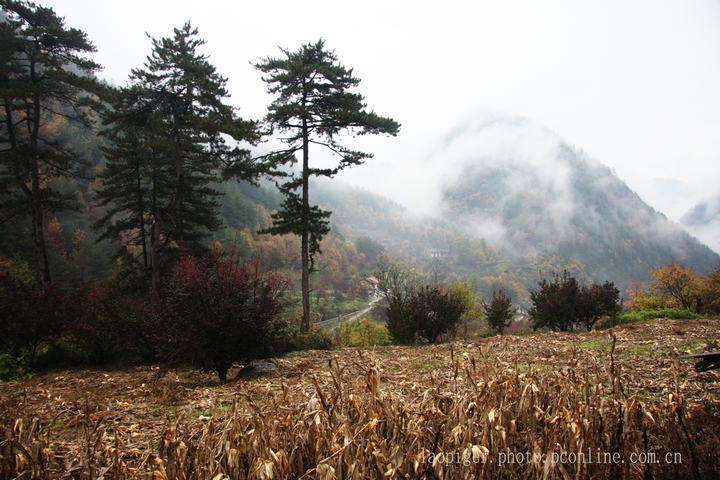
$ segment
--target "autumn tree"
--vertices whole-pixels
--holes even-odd
[[[400,261],[394,260],[387,254],[381,254],[377,257],[373,275],[379,280],[378,289],[379,293],[386,299],[389,300],[394,297],[403,298],[409,294],[411,288],[420,282],[419,276],[414,269],[410,269]]]
[[[309,181],[311,177],[332,177],[345,168],[363,163],[371,154],[346,148],[338,143],[341,132],[364,134],[385,134],[395,136],[401,126],[394,120],[366,111],[363,96],[349,91],[361,81],[353,76],[353,72],[339,63],[334,52],[326,50],[323,39],[315,43],[304,44],[296,53],[282,48],[283,58],[265,58],[254,66],[264,74],[263,79],[268,85],[268,92],[277,96],[270,106],[266,120],[273,129],[284,135],[282,140],[288,148],[267,154],[264,159],[284,181],[278,181],[278,186],[284,197],[281,209],[273,215],[273,226],[262,231],[274,235],[293,234],[301,237],[301,281],[303,312],[301,329],[308,332],[310,324],[310,298],[309,277],[314,268],[314,256],[320,252],[320,241],[329,231],[330,213],[311,203],[309,193]],[[310,167],[310,145],[326,148],[340,159],[332,168]],[[286,167],[300,162],[300,173],[289,173]]]
[[[100,238],[121,239],[121,253],[134,246],[141,269],[150,273],[153,291],[159,292],[162,267],[161,254],[171,240],[193,248],[220,226],[217,197],[221,194],[211,186],[225,176],[251,180],[258,172],[247,150],[228,144],[227,137],[236,142],[255,142],[259,137],[255,122],[243,120],[236,115],[236,109],[223,102],[230,96],[225,87],[227,80],[217,73],[206,57],[196,50],[206,42],[197,37],[198,31],[187,22],[181,29],[175,29],[173,38],[152,39],[153,50],[144,68],[132,70],[130,85],[118,91],[111,111],[104,121],[110,127],[106,134],[113,144],[106,151],[108,166],[102,175],[103,189],[98,195],[102,204],[109,207],[107,213],[95,226],[103,232]]]
[[[476,295],[471,284],[467,283],[454,282],[446,290],[457,298],[462,302],[463,308],[463,314],[458,327],[463,327],[467,336],[467,329],[470,323],[480,321],[484,315],[482,307],[483,303]]]
[[[0,102],[0,193],[2,197],[0,204],[2,220],[18,216],[29,216],[32,220],[32,234],[39,282],[45,288],[51,281],[44,231],[46,213],[62,211],[74,206],[72,200],[51,187],[52,177],[73,175],[77,172],[78,158],[68,147],[48,133],[46,125],[59,115],[85,128],[93,126],[93,111],[100,110],[100,104],[92,93],[101,94],[103,90],[93,76],[101,66],[83,56],[96,50],[85,33],[78,29],[65,27],[64,20],[52,10],[26,1],[0,0],[0,7],[6,18],[0,22]]]
[[[684,308],[690,310],[699,311],[698,298],[700,298],[700,276],[690,268],[671,262],[670,264],[654,270],[650,274],[652,278],[651,289],[659,295],[672,298],[678,304]]]
[[[702,280],[702,292],[701,296],[702,306],[702,313],[716,314],[720,313],[720,264],[716,264],[708,275]]]

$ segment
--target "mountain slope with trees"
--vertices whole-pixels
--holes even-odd
[[[543,164],[524,157],[515,149],[503,158],[482,153],[463,164],[457,177],[443,186],[442,209],[445,216],[470,234],[487,238],[501,253],[515,258],[543,254],[558,255],[567,261],[581,263],[592,280],[601,282],[609,279],[623,286],[634,280],[644,280],[652,269],[674,261],[685,264],[704,274],[720,260],[720,256],[648,205],[607,167],[558,139],[545,155],[550,155]],[[523,143],[522,135],[515,140]],[[524,134],[521,128],[516,134]]]
[[[441,180],[433,191],[418,190],[428,199],[441,198],[430,216],[421,217],[385,197],[331,180],[341,170],[361,163],[372,155],[342,147],[347,134],[398,134],[399,123],[366,111],[362,95],[346,91],[359,83],[319,41],[281,59],[265,59],[258,66],[275,97],[264,123],[239,118],[227,99],[226,81],[198,50],[205,43],[188,21],[172,38],[151,39],[152,52],[143,68],[134,69],[127,86],[115,89],[93,77],[99,67],[81,56],[94,49],[83,32],[66,27],[53,11],[25,1],[0,0],[4,17],[0,17],[0,249],[0,360],[51,365],[60,361],[100,363],[128,351],[147,359],[177,360],[169,353],[184,343],[184,362],[200,364],[224,377],[230,364],[283,347],[294,348],[312,341],[311,323],[365,308],[379,264],[402,266],[414,281],[415,302],[400,310],[400,318],[423,327],[412,334],[433,343],[442,331],[415,321],[444,311],[449,329],[458,325],[469,299],[498,299],[497,331],[502,331],[507,319],[530,305],[539,282],[561,272],[576,280],[579,293],[589,284],[628,287],[665,264],[682,264],[705,276],[720,257],[649,207],[606,167],[562,142],[559,137],[522,119],[483,119],[451,133],[436,150]],[[237,351],[238,342],[203,356],[232,325],[238,336],[263,343],[252,355]],[[288,148],[264,154],[250,151],[275,130]],[[699,302],[694,285],[695,308],[716,303],[716,276],[711,276]],[[327,147],[340,158],[329,167],[325,157],[309,162],[309,145]],[[572,316],[591,328],[601,312]],[[600,292],[578,296],[583,311]],[[163,327],[168,321],[183,326],[177,330]],[[258,314],[240,318],[253,308]]]
[[[699,238],[716,251],[720,251],[720,196],[715,196],[699,202],[687,211],[680,219],[680,224],[688,231]]]

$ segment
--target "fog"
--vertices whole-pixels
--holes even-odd
[[[696,204],[683,215],[680,222],[683,227],[714,250],[720,253],[720,196],[713,197],[704,199]]]
[[[546,251],[556,251],[564,242],[570,249],[587,248],[605,252],[621,252],[640,241],[648,259],[652,257],[653,245],[662,245],[663,253],[678,259],[693,257],[696,247],[689,243],[678,224],[648,204],[608,167],[582,150],[568,144],[559,134],[528,118],[486,112],[474,114],[439,137],[418,163],[422,167],[397,176],[391,174],[393,164],[356,167],[358,171],[366,168],[374,173],[366,185],[369,189],[399,201],[415,214],[453,222],[474,238],[484,238],[504,252],[517,256],[533,255]],[[714,203],[707,213],[713,220],[706,229],[720,224],[720,204]],[[665,188],[676,189],[679,195],[688,193],[667,179]]]
[[[201,50],[227,79],[232,102],[246,118],[262,118],[271,99],[252,63],[264,57],[281,55],[278,46],[295,50],[302,43],[324,38],[328,47],[362,80],[358,91],[366,96],[368,107],[403,124],[399,137],[362,139],[361,145],[376,156],[367,165],[341,175],[350,183],[366,186],[415,208],[429,211],[437,200],[437,176],[457,174],[455,160],[440,150],[449,144],[454,157],[463,158],[462,142],[450,142],[450,132],[463,136],[467,125],[488,122],[487,111],[531,119],[610,167],[645,200],[675,221],[693,204],[720,193],[715,180],[720,174],[720,88],[720,3],[712,0],[575,2],[570,0],[481,2],[413,3],[368,1],[357,4],[325,1],[219,2],[112,0],[43,0],[41,4],[54,7],[70,26],[84,30],[99,50],[92,58],[105,66],[102,76],[118,85],[124,84],[131,69],[141,66],[151,49],[147,34],[160,38],[172,35],[172,29],[190,20],[208,42]],[[482,136],[496,146],[472,148],[499,148],[502,133],[490,130]],[[512,151],[521,156],[527,147],[551,148],[538,138]],[[682,189],[658,187],[658,179],[678,182]],[[446,171],[436,164],[444,158],[451,163]]]

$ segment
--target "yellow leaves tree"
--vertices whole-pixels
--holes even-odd
[[[465,330],[464,335],[467,335],[467,328],[470,323],[481,321],[484,316],[483,304],[474,293],[472,285],[455,282],[447,290],[452,294],[460,298],[464,307],[464,310],[459,327],[461,327]]]
[[[720,263],[713,268],[708,276],[703,279],[701,298],[702,305],[701,308],[704,313],[716,314],[720,313]]]
[[[57,217],[53,217],[46,228],[46,239],[47,243],[51,246],[57,247],[59,251],[64,253],[66,248],[66,242],[59,222]]]
[[[664,306],[673,307],[680,307],[698,312],[702,305],[701,297],[703,285],[701,277],[690,268],[671,262],[669,265],[656,269],[651,272],[652,281],[650,286],[652,291],[668,302]]]

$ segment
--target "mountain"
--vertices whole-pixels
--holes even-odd
[[[451,220],[469,234],[487,239],[501,254],[519,257],[544,253],[556,254],[568,261],[581,262],[594,281],[611,280],[623,286],[634,280],[645,280],[650,270],[673,261],[680,262],[704,274],[720,260],[720,256],[648,205],[606,166],[567,144],[555,134],[524,119],[476,122],[455,133],[447,142],[447,151],[463,151],[463,158],[452,165],[456,173],[442,184],[441,210],[444,218]]]
[[[698,203],[686,212],[680,219],[680,224],[694,235],[701,239],[716,250],[720,250],[720,195]]]

